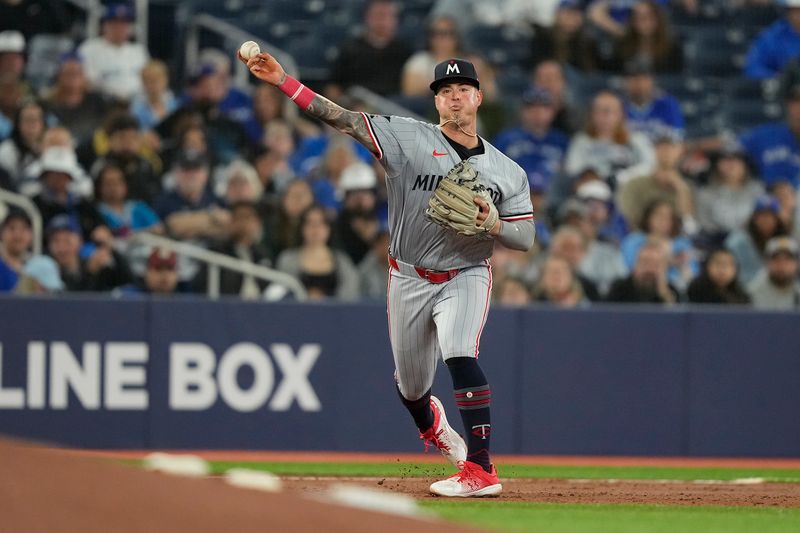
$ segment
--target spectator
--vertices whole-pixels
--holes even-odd
[[[462,40],[457,23],[454,19],[446,16],[434,16],[428,26],[426,49],[415,53],[405,62],[402,72],[402,95],[414,97],[423,97],[429,100],[430,94],[430,85],[433,80],[434,69],[437,64],[447,59],[457,57],[465,58],[472,62],[480,74],[481,89],[484,95],[484,101],[489,102],[495,99],[497,91],[493,71],[489,65],[479,56],[467,53],[464,49]]]
[[[108,164],[112,164],[123,170],[128,188],[128,194],[130,198],[143,201],[151,204],[161,192],[162,188],[161,179],[152,163],[142,155],[143,149],[142,135],[137,121],[132,115],[122,114],[111,118],[105,128],[108,138],[108,152],[94,163],[91,174],[96,175],[97,170]]]
[[[223,198],[226,205],[233,205],[237,203],[244,202],[257,204],[261,201],[263,193],[263,187],[255,168],[244,160],[238,159],[229,164],[225,169],[222,178],[216,186],[216,192],[218,196]]]
[[[800,0],[782,0],[786,7],[785,16],[762,31],[753,43],[746,57],[744,71],[746,76],[752,79],[766,79],[778,76],[790,61],[800,55]]]
[[[275,151],[265,147],[259,147],[255,149],[250,161],[256,172],[263,191],[263,202],[269,208],[277,208],[280,200],[280,191],[285,189],[287,184],[295,177],[288,163],[288,160]]]
[[[534,25],[534,33],[531,45],[531,65],[534,66],[545,60],[554,60],[564,65],[569,65],[581,71],[592,71],[597,68],[599,61],[597,52],[598,46],[585,23],[581,0],[561,0],[556,11],[554,24],[550,27]]]
[[[142,91],[133,96],[130,106],[130,112],[137,120],[142,130],[151,130],[166,117],[177,109],[178,104],[177,100],[169,87],[169,75],[166,64],[159,60],[150,60],[142,69],[141,73]]]
[[[176,181],[174,190],[162,193],[155,203],[155,211],[165,223],[168,233],[175,238],[183,240],[191,240],[196,244],[207,246],[209,239],[225,238],[228,234],[230,219],[230,213],[222,207],[222,203],[211,191],[208,187],[209,171],[209,162],[204,156],[191,152],[185,152],[177,159],[175,171]]]
[[[531,87],[523,94],[522,101],[523,105],[520,114],[520,126],[502,131],[494,141],[494,145],[523,168],[529,176],[535,173],[545,179],[545,189],[549,186],[550,180],[561,171],[569,140],[565,133],[553,127],[553,121],[555,117],[555,103],[552,95],[542,88]]]
[[[143,278],[139,281],[121,288],[119,292],[123,295],[134,294],[170,295],[178,292],[178,258],[175,251],[158,248],[153,248],[149,254],[146,263],[146,269]]]
[[[359,85],[382,96],[389,96],[400,92],[402,68],[411,53],[409,47],[397,37],[398,15],[398,4],[392,0],[369,0],[365,9],[363,34],[342,44],[337,58],[331,67],[330,83],[326,91],[327,95],[337,101],[345,90],[354,85]]]
[[[680,73],[683,69],[683,53],[680,43],[673,37],[665,9],[655,0],[638,0],[633,5],[631,15],[625,26],[624,33],[615,41],[613,53],[608,69],[617,72],[622,72],[629,61],[636,59],[647,61],[651,63],[653,71],[657,73]]]
[[[257,203],[242,201],[230,206],[231,216],[230,235],[223,243],[211,248],[216,252],[250,263],[266,266],[271,266],[269,251],[261,244],[262,236],[262,219]],[[244,299],[260,299],[269,283],[249,275],[226,269],[222,269],[220,273],[219,288],[220,294],[229,295],[237,295]],[[207,290],[208,276],[207,270],[204,265],[196,279],[195,285]]]
[[[320,166],[316,169],[315,176],[311,183],[316,203],[336,213],[340,208],[341,203],[337,193],[344,170],[357,161],[357,155],[350,140],[337,138],[329,143]]]
[[[331,226],[324,209],[319,206],[312,206],[303,213],[300,223],[300,243],[298,247],[285,250],[279,255],[276,263],[277,269],[297,277],[307,290],[310,299],[315,300],[334,298],[341,300],[354,300],[358,298],[359,283],[357,271],[346,254],[330,247]]]
[[[746,286],[752,281],[763,266],[763,256],[767,242],[774,237],[785,236],[788,232],[779,216],[780,207],[776,199],[770,196],[762,196],[757,199],[754,205],[752,213],[745,228],[737,229],[731,232],[725,240],[725,247],[733,253],[739,266],[739,281]]]
[[[10,75],[15,79],[24,83],[26,40],[22,33],[16,30],[7,30],[5,31],[0,31],[0,75]],[[31,90],[29,86],[25,86],[25,96],[31,96]]]
[[[82,250],[84,244],[78,222],[68,215],[60,215],[53,218],[47,225],[47,235],[48,251],[58,264],[67,292],[105,292],[131,282],[133,277],[124,258],[112,249],[108,242],[98,243],[91,247],[91,253]]]
[[[601,178],[614,188],[622,186],[633,178],[652,174],[655,169],[656,161],[653,145],[643,134],[629,131],[627,126],[622,103],[619,97],[608,91],[602,91],[593,98],[586,129],[572,138],[565,161],[565,168],[567,176],[575,176],[589,166],[597,170]]]
[[[85,61],[87,78],[96,89],[113,98],[126,102],[142,90],[141,71],[149,59],[149,53],[143,44],[131,42],[132,31],[132,23],[135,19],[134,7],[124,2],[111,2],[106,6],[101,21],[101,36],[89,39],[80,45],[78,52]]]
[[[21,272],[31,253],[33,239],[32,222],[25,212],[17,208],[10,208],[8,212],[0,225],[0,264],[14,272],[14,279]]]
[[[105,239],[105,235],[110,236],[100,214],[90,202],[70,192],[70,183],[81,175],[82,171],[78,165],[73,152],[67,148],[59,147],[52,147],[42,154],[40,179],[41,185],[41,192],[32,199],[40,212],[45,226],[54,218],[59,215],[68,215],[76,220],[81,231],[81,236],[84,241],[100,238]],[[104,236],[98,237],[101,232]]]
[[[583,292],[581,285],[575,276],[569,262],[565,259],[551,255],[544,262],[539,280],[534,290],[534,299],[539,302],[548,302],[559,307],[570,308],[587,305],[588,301]]]
[[[598,301],[601,295],[598,286],[599,283],[606,292],[612,281],[626,272],[621,257],[617,252],[615,261],[596,261],[589,255],[588,243],[584,234],[574,227],[566,225],[559,228],[553,236],[549,257],[555,257],[567,261],[574,273],[584,295],[591,301]]]
[[[778,237],[770,240],[765,247],[766,263],[766,271],[761,273],[747,288],[756,309],[764,309],[796,310],[800,308],[800,282],[798,278],[800,271],[798,267],[798,243],[789,237]]]
[[[109,109],[109,104],[101,94],[90,89],[82,60],[76,55],[68,55],[61,58],[54,86],[48,91],[45,101],[49,111],[57,118],[60,124],[68,128],[76,140],[76,147],[91,144],[95,130],[100,127],[105,119]]]
[[[670,138],[676,141],[681,141],[684,136],[684,118],[678,100],[672,96],[663,92],[657,87],[650,62],[645,59],[637,58],[628,62],[625,67],[624,89],[625,93],[625,109],[628,123],[632,131],[644,133],[652,142],[664,138]]]
[[[300,245],[300,222],[302,214],[313,205],[314,201],[312,190],[307,181],[296,179],[289,183],[283,194],[280,205],[273,219],[269,223],[270,230],[265,233],[265,244],[273,253],[276,258],[284,249],[294,248]]]
[[[493,255],[490,259],[493,276],[493,286],[501,285],[506,277],[515,277],[521,279],[528,285],[532,285],[538,277],[538,266],[533,262],[534,252],[530,250],[526,252],[518,250],[514,250],[506,247],[496,242]]]
[[[576,181],[575,197],[585,204],[588,223],[592,226],[592,231],[598,240],[616,245],[628,234],[628,228],[624,219],[615,206],[610,187],[595,174],[591,171]]]
[[[687,293],[689,302],[711,304],[750,304],[750,297],[738,282],[736,259],[730,251],[723,249],[717,249],[709,253],[703,264],[702,272],[689,285]]]
[[[14,122],[13,121],[18,109],[19,104],[23,98],[23,86],[22,82],[14,78],[13,74],[4,74],[0,73],[0,141],[7,139],[11,134]]]
[[[253,89],[252,100],[253,111],[252,119],[245,123],[246,130],[251,142],[256,145],[262,142],[265,137],[265,128],[274,121],[283,121],[292,126],[293,130],[306,135],[319,135],[319,129],[310,122],[297,116],[297,108],[287,108],[285,96],[276,88],[268,84],[259,84]]]
[[[51,148],[60,148],[65,149],[71,153],[76,158],[74,138],[68,129],[63,126],[57,126],[49,127],[44,133],[42,140],[42,154]],[[81,166],[78,166],[79,174],[71,181],[69,189],[71,193],[84,198],[92,198],[94,193],[93,182]],[[20,192],[27,195],[32,196],[40,192],[40,185],[38,177],[41,169],[41,157],[36,164],[36,171],[27,182],[22,183],[20,187]]]
[[[792,86],[787,92],[785,103],[786,121],[765,124],[746,131],[738,138],[756,168],[756,173],[768,188],[773,182],[789,178],[795,187],[800,186],[800,144],[797,139],[800,135],[800,84]]]
[[[573,108],[569,91],[562,65],[555,60],[546,60],[541,62],[534,68],[531,78],[532,85],[544,89],[553,97],[553,106],[555,110],[555,117],[552,123],[553,127],[568,134],[572,134],[578,129],[576,125],[578,123],[577,114]]]
[[[640,230],[629,235],[621,242],[621,252],[629,269],[633,269],[640,249],[646,242],[656,239],[669,244],[669,266],[667,274],[670,284],[680,290],[685,290],[689,283],[699,272],[699,265],[691,241],[682,233],[682,223],[675,208],[670,202],[662,200],[656,200],[646,208],[639,225]]]
[[[65,286],[61,278],[58,266],[54,260],[48,256],[44,255],[39,255],[33,257],[27,261],[18,282],[14,292],[20,295],[39,295],[55,293],[63,291]]]
[[[199,53],[199,64],[211,66],[220,86],[222,93],[222,97],[219,103],[219,112],[224,116],[236,122],[246,129],[253,120],[253,100],[249,94],[231,83],[231,61],[229,55],[215,48],[206,48]]]
[[[27,178],[33,174],[42,149],[42,139],[45,129],[45,119],[44,110],[40,104],[34,101],[30,101],[18,107],[14,120],[14,125],[10,138],[0,143],[0,165],[6,171],[17,188]]]
[[[360,162],[356,162],[346,167],[342,172],[338,191],[343,195],[342,210],[337,218],[335,225],[335,231],[336,241],[355,265],[359,264],[370,250],[379,233],[380,223],[377,212],[377,178],[372,167]]]
[[[362,299],[373,301],[386,301],[389,276],[389,267],[388,256],[389,242],[388,224],[382,224],[377,235],[373,241],[370,250],[357,266],[360,283],[360,295]]]
[[[110,162],[101,166],[96,177],[95,191],[98,202],[97,207],[106,225],[115,237],[125,238],[141,231],[159,234],[164,233],[164,227],[157,215],[147,204],[141,201],[129,199],[127,181],[121,168]]]
[[[641,220],[647,206],[658,200],[666,200],[675,207],[685,226],[690,229],[694,224],[694,203],[692,190],[680,170],[680,164],[684,151],[683,143],[670,137],[659,138],[655,145],[657,167],[653,174],[634,178],[621,188],[618,198],[620,208],[630,226],[637,227]],[[748,209],[753,204],[748,202]]]
[[[532,205],[536,218],[536,239],[533,248],[540,250],[545,250],[549,248],[553,229],[553,224],[548,212],[547,184],[547,178],[538,173],[528,173],[528,179],[530,194]]]
[[[716,162],[708,184],[700,187],[697,193],[697,220],[704,233],[714,239],[723,239],[732,231],[745,227],[753,210],[753,206],[758,198],[764,194],[764,189],[761,183],[750,178],[750,169],[746,160],[747,156],[741,148],[732,147],[722,152]]]
[[[559,0],[537,0],[533,2],[526,0],[436,0],[431,11],[431,16],[448,16],[457,20],[464,32],[468,34],[475,26],[504,28],[512,28],[516,31],[526,29],[532,23],[549,26],[553,24],[556,9]]]
[[[773,183],[770,189],[771,195],[778,201],[779,207],[779,216],[787,230],[788,234],[794,236],[795,238],[800,237],[800,203],[798,203],[798,194],[794,185],[789,180],[781,180]]]
[[[500,305],[511,307],[524,307],[530,305],[532,301],[531,291],[523,279],[513,276],[507,276],[501,282],[496,285],[495,294],[495,302]]]
[[[679,298],[678,292],[668,281],[667,274],[669,259],[669,244],[654,238],[644,243],[639,249],[635,265],[630,275],[626,278],[615,281],[612,285],[607,298],[609,302],[632,303],[650,303],[669,304],[677,302]]]

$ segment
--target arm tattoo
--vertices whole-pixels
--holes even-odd
[[[316,95],[309,106],[306,110],[307,113],[321,120],[343,133],[348,134],[374,153],[378,153],[379,149],[374,143],[370,135],[364,118],[361,113],[352,111],[345,109],[324,97],[320,95]]]

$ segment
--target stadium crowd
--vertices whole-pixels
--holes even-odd
[[[767,309],[800,309],[800,201],[800,0],[744,0],[724,2],[729,13],[774,9],[775,16],[754,30],[735,80],[741,88],[755,88],[732,113],[740,120],[770,90],[781,112],[760,124],[734,120],[717,128],[704,122],[702,108],[691,129],[684,114],[691,109],[687,53],[676,20],[690,21],[705,8],[699,0],[652,0],[430,1],[425,38],[412,43],[400,31],[402,1],[364,1],[359,34],[343,38],[317,90],[349,107],[379,114],[347,91],[356,84],[429,116],[433,65],[446,57],[467,57],[476,64],[485,96],[479,132],[527,171],[537,227],[536,245],[528,254],[497,247],[492,261],[496,303],[520,306],[542,301],[563,307],[581,307],[603,302],[738,304]],[[162,235],[296,276],[313,299],[384,300],[386,295],[388,234],[383,169],[361,145],[302,115],[279,92],[266,85],[235,86],[232,73],[238,66],[231,52],[207,47],[179,81],[169,68],[170,58],[153,59],[144,43],[134,41],[135,11],[130,4],[113,2],[104,6],[99,36],[75,42],[48,16],[60,8],[57,0],[0,0],[0,187],[30,197],[44,219],[42,255],[32,256],[32,221],[24,211],[0,201],[0,291],[27,294],[90,291],[125,297],[133,294],[206,293],[207,268],[165,249],[152,249],[129,239],[140,231]],[[512,31],[526,38],[507,53],[513,66],[526,74],[515,93],[507,85],[509,63],[500,64],[474,44],[475,34]],[[248,275],[222,271],[220,292],[244,298],[282,299],[286,291]]]

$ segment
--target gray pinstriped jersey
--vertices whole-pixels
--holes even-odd
[[[437,125],[398,116],[364,115],[379,152],[377,157],[386,170],[389,199],[390,253],[402,261],[429,269],[444,270],[479,265],[492,255],[494,240],[488,236],[468,237],[459,235],[432,222],[423,215],[430,197],[438,183],[461,158],[447,140]],[[491,194],[501,219],[506,221],[525,220],[533,217],[527,177],[523,169],[483,139],[485,152],[469,158],[477,170],[479,179]]]

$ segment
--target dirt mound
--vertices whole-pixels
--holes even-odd
[[[3,531],[32,533],[57,531],[65,533],[97,533],[169,532],[216,533],[227,531],[242,533],[272,531],[319,531],[347,533],[361,531],[442,533],[441,523],[368,512],[318,502],[290,493],[271,494],[234,488],[212,479],[185,479],[147,472],[102,460],[70,456],[63,453],[13,441],[0,440],[0,513]],[[478,531],[447,524],[447,531]]]

